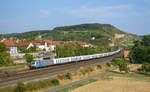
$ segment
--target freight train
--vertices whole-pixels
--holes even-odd
[[[49,66],[53,65],[62,64],[73,62],[84,61],[94,59],[105,57],[114,55],[120,52],[121,51],[119,48],[119,50],[111,52],[99,54],[88,55],[78,56],[71,57],[59,58],[46,60],[32,61],[31,63],[31,67],[30,65],[31,69],[36,68],[46,67]]]

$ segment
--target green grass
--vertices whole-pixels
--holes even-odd
[[[87,81],[82,83],[76,84],[70,87],[66,88],[56,91],[57,92],[68,92],[75,89],[88,84],[91,83],[98,81],[95,79],[91,79]]]

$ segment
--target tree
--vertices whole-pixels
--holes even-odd
[[[150,35],[145,35],[142,40],[142,44],[145,46],[150,46]]]
[[[22,46],[22,43],[19,43],[18,47],[19,51],[24,52],[22,53],[27,53],[36,52],[37,51],[36,46],[31,47],[27,49],[27,48]]]
[[[25,55],[27,63],[30,64],[31,64],[31,63],[33,60],[33,55],[26,53]]]
[[[17,92],[24,92],[25,90],[25,85],[21,82],[20,81],[14,91]]]
[[[79,43],[69,43],[65,44],[57,45],[56,48],[57,57],[62,57],[77,56],[84,55],[93,54],[100,53],[101,52],[99,48],[86,47],[82,47]]]
[[[144,73],[148,71],[150,71],[150,64],[145,62],[142,64],[142,70]]]
[[[34,47],[30,47],[28,50],[28,52],[36,52],[37,51],[36,46],[32,46]]]
[[[0,52],[6,52],[7,50],[6,45],[2,42],[0,42]]]
[[[145,35],[141,41],[136,41],[134,46],[133,47],[131,51],[131,55],[132,59],[134,59],[136,63],[144,63],[145,62],[150,63],[150,35],[146,35],[146,37]]]
[[[18,48],[19,51],[25,53],[26,52],[26,48],[22,46],[22,43],[19,43]]]
[[[125,71],[127,73],[128,73],[130,69],[129,70],[129,66],[128,68],[129,61],[123,58],[119,59],[114,59],[111,63],[111,64],[119,67],[120,72]]]
[[[129,72],[128,64],[129,64],[127,60],[123,59],[122,60],[119,65],[119,69],[121,71],[119,72],[124,71],[127,73]]]
[[[59,85],[60,84],[58,79],[53,79],[52,81],[51,79],[51,83],[54,85]]]
[[[67,79],[71,80],[71,74],[69,73],[67,73],[66,76]]]
[[[132,50],[132,54],[131,54],[133,59],[137,62],[135,63],[142,63],[143,61],[147,61],[147,57],[148,53],[147,52],[147,48],[143,47],[145,46],[139,45]]]
[[[7,65],[12,63],[11,58],[10,60],[10,56],[7,52],[7,49],[5,44],[1,42],[0,43],[0,65]]]

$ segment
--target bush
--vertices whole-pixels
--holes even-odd
[[[93,67],[88,67],[88,71],[91,72],[94,70]]]
[[[113,59],[111,63],[113,66],[118,66],[121,61],[121,59],[119,58],[115,58],[117,59]]]
[[[107,66],[110,67],[111,67],[111,64],[110,63],[106,63]]]
[[[127,74],[130,70],[128,66],[129,62],[129,61],[123,58],[116,58],[118,59],[113,59],[111,63],[112,65],[120,67],[119,68],[120,72],[125,71]]]
[[[141,71],[145,72],[149,72],[150,70],[150,64],[148,63],[143,63],[142,66]]]
[[[71,80],[71,75],[72,74],[68,73],[66,74],[66,78]]]
[[[33,60],[33,55],[26,53],[25,56],[27,63],[30,64]]]
[[[140,68],[136,69],[140,72],[143,71],[142,68]]]
[[[14,91],[17,92],[24,92],[25,91],[25,87],[23,83],[21,82],[20,81]]]
[[[97,66],[98,69],[102,69],[102,66],[101,65],[97,65]]]
[[[51,83],[56,86],[57,85],[59,85],[59,80],[58,79],[55,79],[51,80]]]

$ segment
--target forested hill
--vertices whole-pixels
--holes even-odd
[[[83,24],[70,26],[58,27],[54,28],[54,30],[58,30],[69,31],[81,31],[94,30],[104,31],[111,32],[116,32],[120,33],[122,32],[113,26],[109,24],[101,24],[95,23],[93,24]]]
[[[100,46],[110,46],[117,45],[117,46],[121,45],[125,46],[128,45],[132,45],[132,42],[135,40],[139,39],[139,37],[135,35],[129,34],[121,31],[115,27],[109,24],[102,24],[95,23],[91,24],[85,24],[75,25],[69,26],[57,27],[51,30],[44,30],[32,31],[23,33],[9,34],[4,36],[14,39],[30,39],[35,40],[33,39],[38,39],[38,36],[41,35],[42,37],[42,39],[47,39],[61,41],[83,41]],[[94,37],[96,39],[91,39]]]

